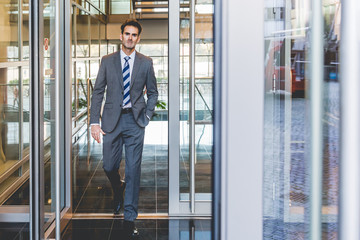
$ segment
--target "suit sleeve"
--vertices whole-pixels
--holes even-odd
[[[96,80],[91,100],[90,120],[90,124],[98,124],[100,121],[100,113],[103,99],[106,85],[107,85],[106,78],[106,69],[104,61],[104,57],[102,59],[99,70]]]
[[[158,92],[156,79],[153,66],[153,61],[151,60],[149,69],[148,70],[146,85],[147,93],[148,100],[147,101],[146,115],[151,119],[151,118],[153,115],[155,107],[157,102],[158,96]]]

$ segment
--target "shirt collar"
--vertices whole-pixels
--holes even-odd
[[[133,51],[131,55],[129,56],[131,60],[135,60],[136,51],[137,50]],[[127,56],[123,51],[121,48],[120,55],[122,61],[126,55]]]

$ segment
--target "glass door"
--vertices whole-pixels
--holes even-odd
[[[285,223],[303,221],[304,213],[305,193],[307,189],[304,176],[306,168],[305,161],[305,124],[306,102],[304,98],[305,90],[305,79],[304,75],[305,65],[305,42],[307,31],[304,22],[296,28],[291,25],[295,22],[291,18],[294,7],[291,1],[265,1],[265,27],[264,38],[265,48],[265,89],[264,154],[264,182],[263,192],[264,200],[263,211],[265,228],[264,235],[266,239],[271,236],[266,230],[274,228],[273,224],[278,221]],[[287,237],[281,235],[281,240]],[[305,13],[298,11],[303,15]]]
[[[103,146],[95,141],[90,134],[83,134],[86,132],[90,133],[87,113],[90,107],[89,102],[96,79],[102,57],[120,51],[121,43],[119,38],[121,22],[116,22],[116,27],[106,33],[107,26],[105,21],[101,20],[105,17],[104,13],[96,9],[93,5],[96,1],[84,1],[83,8],[73,2],[72,9],[72,60],[73,64],[72,105],[73,118],[72,141],[72,189],[73,216],[85,216],[92,217],[98,215],[113,216],[113,192],[108,179],[103,170],[102,153]],[[134,1],[134,11],[127,10],[126,14],[136,14],[136,18],[142,25],[141,41],[136,45],[136,51],[152,58],[159,93],[158,102],[155,109],[155,113],[145,131],[145,135],[141,169],[140,188],[138,210],[140,216],[157,215],[166,215],[168,210],[168,78],[168,37],[167,33],[168,25],[168,11],[166,4],[154,4],[154,8],[149,8],[149,4],[139,1]],[[130,5],[130,1],[125,1],[120,7],[116,7],[117,3],[113,2],[113,14],[125,13],[124,4]],[[121,177],[125,180],[125,150],[123,154],[119,170]],[[155,25],[158,32],[152,33],[154,25],[143,19],[148,18],[144,15],[153,18],[159,18]]]
[[[56,30],[56,12],[60,12],[57,22],[64,21],[64,7],[53,0],[41,2],[22,0],[24,1],[6,1],[0,4],[1,14],[1,29],[7,30],[4,34],[5,38],[1,38],[0,43],[1,58],[0,63],[1,126],[0,157],[0,186],[2,190],[0,196],[0,215],[5,214],[1,219],[10,222],[19,222],[26,223],[23,228],[31,239],[48,238],[55,227],[56,211],[56,203],[61,201],[60,210],[65,209],[65,163],[66,153],[65,134],[66,104],[64,91],[65,87],[64,74],[56,76],[57,72],[65,72],[65,64],[61,64],[61,69],[57,67],[56,61],[64,61],[66,54],[56,53],[56,47],[62,47],[65,53],[64,41],[55,42],[60,36],[60,29]],[[56,149],[55,144],[59,144],[64,147]],[[60,177],[60,181],[56,181],[56,174]],[[59,157],[55,157],[56,153],[61,153]],[[19,233],[20,238],[25,234]],[[57,103],[62,103],[60,108]],[[57,216],[61,216],[59,210]],[[59,118],[60,114],[64,118]]]
[[[30,133],[29,120],[30,106],[29,75],[29,12],[29,1],[16,1],[8,0],[0,2],[0,28],[2,32],[2,37],[0,37],[0,220],[12,222],[29,215],[29,186],[28,182],[29,176],[29,153]],[[22,231],[13,234],[25,235],[28,233]]]
[[[317,189],[321,203],[319,211],[322,223],[317,231],[322,232],[322,239],[337,239],[338,190],[339,146],[339,123],[340,119],[338,69],[338,57],[340,33],[340,17],[341,1],[322,1],[322,7],[324,23],[324,34],[315,31],[311,20],[312,8],[313,1],[265,0],[265,22],[264,26],[265,62],[265,93],[264,150],[263,209],[264,239],[274,239],[274,232],[277,239],[307,238],[311,234],[312,212],[314,195],[310,190],[315,181],[311,171],[314,162],[318,160],[321,164],[323,177],[318,179],[321,187]],[[314,105],[314,95],[310,96],[312,89],[312,81],[320,81],[323,94],[317,96],[323,104],[323,109],[317,109],[325,113],[318,119],[314,120],[314,113],[310,111]],[[323,157],[310,159],[312,147],[319,143],[312,137],[311,126],[317,121],[321,122],[323,133],[318,137],[323,140],[319,147],[323,152]],[[316,69],[311,55],[315,50],[313,41],[314,37],[323,40],[324,48],[324,67],[320,63]],[[315,79],[315,73],[323,72],[324,79]]]
[[[169,143],[170,153],[170,186],[179,186],[175,189],[170,189],[169,215],[188,215],[196,214],[211,215],[211,200],[212,162],[213,130],[213,36],[213,1],[209,0],[202,1],[179,1],[179,13],[177,21],[180,27],[177,35],[169,34],[170,38],[178,36],[179,40],[179,53],[170,46],[170,58],[179,58],[178,63],[180,67],[177,77],[175,69],[170,71],[170,78],[174,77],[174,83],[170,80],[170,91],[179,92],[179,94],[174,95],[170,93],[170,98],[174,97],[172,108],[177,103],[178,111],[170,112],[169,121],[178,121],[177,129],[169,128],[170,139],[178,138],[178,142],[173,144]],[[173,15],[170,7],[170,26],[172,30],[172,19],[177,17]],[[179,150],[174,149],[177,145],[181,146]],[[173,84],[179,86],[171,86]]]
[[[43,2],[43,28],[44,38],[43,61],[44,70],[43,71],[43,106],[43,133],[44,131],[43,142],[44,156],[43,160],[44,168],[44,181],[43,185],[44,189],[44,230],[46,231],[51,224],[55,221],[56,213],[56,171],[61,170],[56,168],[56,143],[60,140],[60,136],[57,136],[56,128],[58,123],[57,124],[56,112],[57,108],[56,101],[60,101],[56,95],[56,91],[58,91],[56,82],[61,80],[56,77],[57,68],[56,61],[58,57],[56,51],[56,38],[59,37],[56,31],[56,1],[48,0]],[[62,198],[61,207],[64,207],[64,198]]]

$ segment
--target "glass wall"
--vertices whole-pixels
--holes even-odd
[[[29,120],[30,116],[30,97],[29,75],[29,1],[1,1],[0,6],[1,30],[6,32],[0,38],[0,46],[1,58],[0,62],[1,102],[0,107],[1,111],[0,164],[0,205],[18,205],[16,211],[22,213],[29,211],[29,162],[30,130]],[[55,95],[57,91],[55,74],[56,70],[55,62],[56,58],[55,49],[56,34],[55,29],[55,1],[44,1],[41,7],[42,21],[39,26],[42,35],[40,41],[44,45],[39,54],[42,70],[40,74],[41,91],[43,106],[40,107],[44,133],[40,145],[44,155],[39,160],[43,159],[40,176],[45,175],[40,187],[44,192],[40,199],[45,199],[41,203],[44,210],[43,221],[45,231],[55,218],[56,193],[55,180],[55,143],[60,137],[55,135],[55,127],[56,123],[55,114]],[[65,206],[64,195],[61,197],[61,209]],[[63,181],[60,190],[64,191]],[[60,162],[63,169],[65,162]],[[32,132],[33,136],[38,133]]]
[[[8,199],[28,178],[29,174],[29,97],[29,13],[29,5],[27,0],[21,1],[6,0],[0,2],[0,28],[2,32],[0,39],[0,205],[26,205],[29,201],[29,195],[27,194],[15,199]]]
[[[89,182],[84,179],[88,176],[93,176],[97,169],[101,160],[101,145],[91,144],[90,131],[87,131],[89,126],[89,117],[90,99],[95,82],[100,63],[101,56],[106,55],[108,51],[108,44],[106,38],[106,26],[102,12],[105,8],[105,1],[85,1],[82,3],[83,9],[73,3],[72,20],[72,86],[71,90],[72,94],[72,154],[72,183],[73,213],[85,212],[89,213],[104,210],[97,205],[88,204],[89,199],[101,198],[102,194],[102,186],[93,187],[92,185],[87,188]]]
[[[140,187],[139,213],[168,213],[168,125],[168,111],[169,107],[168,100],[168,41],[163,39],[155,40],[151,40],[142,39],[140,43],[136,46],[136,50],[141,53],[152,58],[155,75],[157,79],[158,95],[158,101],[153,118],[145,129],[145,134],[143,158],[141,167],[142,171]],[[167,22],[165,20],[159,27],[166,27]]]
[[[106,9],[106,1],[104,0],[90,0],[92,1],[84,0],[77,0],[72,2],[75,2],[86,9],[91,11],[91,13],[98,14],[98,11],[96,10],[100,10],[103,13],[105,13]]]
[[[310,206],[310,162],[309,157],[310,143],[310,104],[309,91],[311,80],[310,70],[311,36],[311,1],[286,0],[282,1],[265,0],[265,31],[264,35],[265,53],[264,59],[265,83],[264,168],[263,211],[264,239],[308,239],[310,228],[309,210]],[[324,68],[313,71],[324,71],[323,88],[324,115],[322,119],[323,129],[323,142],[322,217],[323,221],[322,230],[322,239],[338,239],[338,203],[339,189],[338,185],[339,155],[339,101],[338,60],[340,36],[340,15],[341,1],[337,0],[331,1],[323,0],[325,31],[323,36],[325,61]]]
[[[111,1],[110,2],[110,13],[113,14],[130,14],[131,10],[131,7],[132,1],[128,0],[113,0]]]
[[[141,53],[152,58],[155,73],[157,80],[159,95],[158,103],[152,120],[146,128],[144,146],[140,185],[139,213],[168,213],[168,94],[168,43],[167,39],[147,39],[146,26],[144,26],[144,34],[141,38],[141,42],[136,46],[136,50]],[[73,136],[73,213],[112,213],[112,192],[110,184],[102,168],[102,145],[95,142],[90,135],[85,136],[82,128]],[[78,57],[73,61],[76,68],[73,74],[77,77],[78,84],[74,86],[73,89],[77,86],[77,91],[73,94],[77,94],[79,100],[82,97],[80,79],[86,78],[90,78],[93,85],[94,85],[98,71],[100,58],[108,53],[113,53],[119,50],[121,44],[119,39],[110,41],[106,46],[105,32],[105,28],[100,22],[100,57]],[[121,161],[120,170],[121,177],[124,178],[125,167],[124,154],[123,152],[123,160]],[[159,24],[159,28],[167,29],[167,20]],[[80,40],[79,36],[87,31],[83,28],[82,32],[76,35],[78,44]],[[81,25],[77,20],[76,27],[78,33]],[[81,114],[82,108],[78,107],[78,115]],[[79,128],[75,127],[73,132]],[[73,95],[73,100],[77,99]],[[97,31],[91,31],[92,34]],[[118,30],[120,32],[120,24]]]
[[[87,122],[87,110],[88,92],[90,88],[89,96],[91,96],[92,87],[93,87],[99,66],[100,62],[100,56],[107,55],[106,26],[102,19],[102,14],[91,5],[89,5],[89,12],[85,9],[80,9],[73,4],[73,17],[72,15],[73,23],[72,29],[73,69],[73,79],[72,97],[73,115],[74,119],[73,124],[73,129],[78,132]]]
[[[213,57],[213,1],[209,0],[204,0],[195,2],[195,26],[194,68],[195,92],[194,99],[192,99],[190,88],[192,76],[190,71],[191,67],[191,41],[190,37],[191,23],[188,15],[181,15],[180,24],[180,126],[180,200],[189,200],[190,186],[190,170],[191,166],[190,153],[190,148],[191,136],[190,132],[191,120],[191,106],[190,101],[194,101],[195,120],[194,125],[195,135],[191,141],[195,141],[195,191],[197,200],[210,200],[212,191],[211,186],[211,176],[213,135],[213,124],[212,120],[213,114]],[[189,11],[186,7],[183,11]]]

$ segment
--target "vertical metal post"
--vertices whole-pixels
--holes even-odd
[[[72,37],[74,40],[73,44],[74,50],[71,50],[75,52],[70,56],[74,55],[75,60],[77,57],[77,12],[80,11],[76,6],[71,6],[72,8]],[[75,76],[76,78],[76,69],[74,69]]]
[[[212,178],[213,191],[212,206],[212,230],[212,240],[220,240],[221,238],[221,192],[221,110],[221,95],[222,87],[221,80],[222,72],[221,74],[222,66],[221,68],[222,56],[221,52],[222,44],[222,33],[221,29],[222,17],[222,0],[215,0],[214,3],[214,65],[213,100],[214,118],[213,116],[214,136],[213,151]]]
[[[311,126],[310,153],[310,172],[311,176],[310,197],[310,239],[315,240],[321,240],[321,232],[322,187],[323,151],[323,133],[322,129],[323,107],[323,82],[324,60],[323,33],[324,32],[323,25],[323,20],[322,1],[312,1],[311,41],[311,68],[310,91],[310,115],[311,117],[310,122]]]
[[[90,80],[91,82],[90,78],[87,78],[87,97],[86,95],[87,99],[87,127],[89,133],[90,119]],[[88,138],[88,142],[89,140],[91,138]],[[89,135],[88,137],[90,137]],[[90,148],[90,145],[89,146]]]
[[[130,0],[129,3],[130,4],[129,9],[129,18],[134,18],[135,19],[132,7],[132,0]]]
[[[285,66],[285,91],[290,94],[285,94],[284,115],[284,128],[285,130],[283,134],[284,142],[284,162],[283,164],[284,178],[282,190],[284,194],[284,198],[283,205],[284,210],[283,213],[285,221],[289,221],[290,211],[289,207],[290,201],[290,194],[286,194],[290,192],[290,183],[291,161],[291,131],[287,131],[287,129],[291,129],[291,125],[292,119],[291,120],[292,111],[291,113],[292,103],[292,99],[291,95],[292,91],[292,84],[291,61],[291,34],[293,33],[287,31],[292,29],[291,20],[291,15],[292,5],[291,0],[286,0],[285,5],[285,39],[283,43],[285,46],[285,53],[284,58]]]
[[[64,48],[64,67],[61,69],[64,69],[64,92],[63,90],[65,107],[62,109],[65,111],[64,116],[64,123],[63,123],[65,131],[64,132],[64,151],[65,169],[64,180],[65,184],[64,188],[65,192],[65,206],[70,208],[70,212],[72,212],[71,207],[72,209],[72,179],[71,175],[72,171],[71,165],[72,147],[72,94],[71,90],[72,88],[72,71],[71,73],[72,65],[72,37],[71,30],[74,25],[72,25],[72,13],[75,15],[75,12],[72,12],[72,4],[70,1],[65,1],[64,6],[64,12],[63,16],[64,20],[64,25],[63,23],[64,30],[63,39],[65,47]]]
[[[22,10],[23,6],[22,1],[24,0],[18,0],[18,37],[19,35],[18,42],[18,47],[19,61],[22,61],[23,59],[23,48],[22,50],[23,44],[22,26],[23,24],[23,12]]]
[[[88,56],[90,59],[91,55],[91,47],[92,41],[91,26],[91,20],[92,18],[90,14],[85,15],[87,16],[88,22],[88,44],[89,48],[88,48],[89,50],[87,58]],[[90,65],[90,61],[91,60],[87,61]],[[87,69],[86,67],[85,69]]]
[[[99,32],[98,37],[98,41],[99,49],[97,57],[101,57],[101,24],[103,23],[99,22],[98,23],[98,34]]]
[[[169,90],[168,94],[169,108],[168,134],[169,158],[169,215],[175,215],[179,213],[180,190],[179,186],[180,148],[180,117],[179,119],[180,104],[179,100],[180,96],[179,75],[180,77],[180,48],[179,50],[180,42],[180,2],[177,0],[169,0],[169,27],[168,31],[169,41]]]
[[[78,92],[77,88],[78,84],[77,71],[77,61],[73,61],[75,62],[71,62],[73,70],[72,68],[72,70],[74,75],[74,79],[71,80],[71,84],[74,98],[74,106],[75,116],[77,116],[78,112]],[[75,7],[77,6],[73,6],[73,29],[72,33],[74,41],[74,58],[77,59],[77,11],[81,11]],[[76,127],[77,123],[77,121],[74,122],[74,127]]]
[[[23,66],[19,67],[19,77],[18,90],[18,94],[17,98],[18,98],[19,120],[19,159],[21,160],[23,157],[23,92]],[[19,61],[23,61],[23,37],[22,33],[23,23],[23,5],[22,0],[18,0],[18,11],[19,15],[18,24],[18,32],[19,40],[18,38],[19,44],[18,42],[19,52]],[[20,173],[22,176],[22,169],[23,167],[20,168],[21,173]]]
[[[189,225],[190,230],[189,233],[189,240],[193,240],[197,239],[195,237],[195,232],[196,232],[194,220],[190,220]]]
[[[42,46],[43,30],[42,24],[43,20],[43,1],[29,1],[29,23],[30,69],[30,134],[30,239],[33,240],[44,239],[44,233],[43,225],[44,221],[44,187],[41,185],[44,183],[43,158],[44,153],[43,146],[43,91],[42,62],[43,50]]]
[[[340,171],[340,239],[343,240],[354,240],[360,238],[360,168],[360,123],[360,93],[359,95],[360,83],[359,79],[360,75],[360,37],[357,24],[359,16],[360,2],[355,0],[342,1],[341,40],[340,72],[341,76],[341,137],[340,150],[341,154]]]
[[[75,116],[77,116],[79,111],[79,100],[80,96],[79,89],[79,78],[77,78],[76,73],[75,71],[75,82],[74,91],[75,99],[74,97],[75,103]],[[74,127],[77,127],[77,121],[74,122]],[[84,61],[85,67],[85,71],[86,69],[86,61]],[[73,67],[77,67],[77,62],[75,62],[75,66]]]
[[[190,64],[189,69],[190,67],[189,90],[189,129],[189,148],[190,170],[190,209],[191,213],[195,213],[195,153],[196,149],[195,148],[195,0],[190,0],[190,34],[189,38],[190,42]]]
[[[61,119],[61,96],[60,92],[61,88],[61,62],[62,56],[60,51],[61,45],[61,18],[60,13],[61,5],[64,2],[59,0],[55,2],[55,140],[55,174],[56,196],[55,223],[56,223],[55,227],[56,233],[55,235],[57,240],[60,240],[60,233],[61,229],[60,222],[61,218],[60,214],[61,208],[61,186],[60,182],[61,164],[60,166],[61,159],[60,155],[61,149],[61,141],[60,143],[61,135],[60,129]]]

